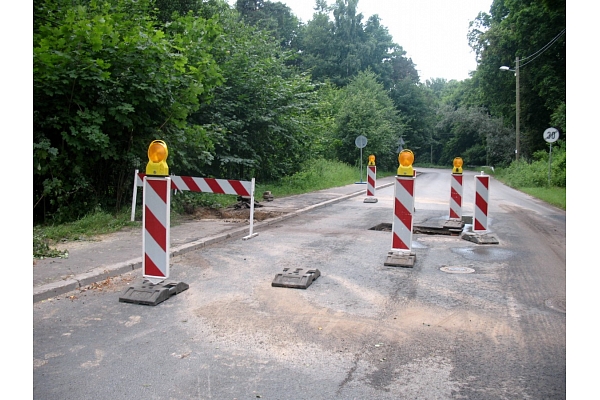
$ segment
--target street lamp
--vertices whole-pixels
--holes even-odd
[[[510,71],[515,72],[516,80],[516,148],[515,152],[517,161],[519,159],[520,147],[520,93],[519,86],[520,88],[519,81],[519,59],[520,58],[516,57],[516,66],[514,70],[512,70],[507,66],[501,66],[499,70],[506,71]]]

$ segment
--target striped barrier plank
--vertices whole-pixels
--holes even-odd
[[[249,235],[244,237],[244,240],[258,235],[253,232],[254,210],[254,196],[255,182],[254,178],[250,181],[209,178],[201,178],[195,177],[170,175],[169,187],[174,190],[234,195],[245,196],[250,196],[250,231]],[[135,212],[137,192],[137,187],[143,187],[146,175],[145,173],[140,173],[139,170],[135,170],[131,214],[131,221],[135,221]]]

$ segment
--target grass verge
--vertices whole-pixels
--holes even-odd
[[[564,210],[566,210],[566,188],[554,187],[523,187],[521,188],[515,188],[518,190],[528,194],[543,201],[547,203],[555,206]]]
[[[140,226],[140,222],[130,222],[130,210],[127,212],[122,212],[116,215],[100,210],[95,210],[79,220],[69,223],[54,225],[33,226],[33,258],[61,257],[64,258],[68,257],[68,253],[59,251],[52,248],[53,244],[60,241],[67,241],[84,240],[90,237],[102,234],[112,233],[120,230],[128,226]]]
[[[309,164],[302,170],[291,176],[285,177],[278,182],[261,184],[256,185],[256,193],[261,194],[266,191],[270,191],[274,197],[283,197],[352,184],[361,180],[366,183],[367,175],[366,166],[363,167],[361,174],[360,168],[352,167],[343,163],[325,160],[317,161]],[[377,171],[378,178],[393,175],[393,172]]]
[[[496,169],[496,171],[491,170],[487,167],[483,167],[484,173],[491,175],[504,184],[564,210],[566,210],[566,187],[550,186],[547,184],[546,171],[542,174],[535,175],[531,172],[532,166],[525,163],[521,163],[518,168],[512,166],[506,169]]]
[[[59,242],[81,240],[98,235],[116,232],[126,227],[137,227],[141,226],[142,211],[141,206],[136,209],[135,221],[131,222],[131,209],[124,210],[116,215],[98,209],[76,222],[57,225],[33,226],[33,252],[34,258],[54,257],[68,257],[68,255],[52,248],[53,244]],[[257,184],[255,188],[256,196],[259,200],[264,192],[269,191],[276,197],[283,197],[351,184],[361,179],[361,173],[360,169],[338,162],[324,160],[316,162],[308,163],[305,168],[293,175],[282,179],[278,182]],[[180,192],[171,197],[171,225],[178,225],[185,214],[192,214],[197,207],[224,208],[237,203],[237,196],[208,193]],[[378,176],[382,177],[393,175],[393,172],[378,171]],[[366,167],[362,168],[362,179],[366,182]]]

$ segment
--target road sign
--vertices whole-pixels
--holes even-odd
[[[552,128],[552,127],[545,130],[543,136],[545,141],[549,143],[552,143],[558,140],[559,136],[559,132],[556,128]]]
[[[361,170],[360,182],[355,182],[361,184],[366,183],[362,181],[362,149],[366,146],[367,142],[367,138],[362,135],[358,135],[355,140],[355,144],[360,150],[360,172]]]
[[[355,142],[356,146],[361,149],[365,147],[367,143],[367,139],[365,136],[361,135],[360,134],[357,138],[356,136]]]
[[[398,144],[397,153],[399,153],[404,149],[403,147],[405,143],[402,137],[400,137],[398,141]]]

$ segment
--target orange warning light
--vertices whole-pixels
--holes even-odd
[[[166,160],[168,156],[168,150],[167,146],[165,142],[161,140],[153,140],[149,146],[148,151],[148,155],[149,161],[146,168],[146,174],[154,176],[169,176],[169,169]]]
[[[375,166],[375,155],[369,155],[368,160],[368,166]]]
[[[404,176],[413,176],[414,174],[413,170],[412,165],[414,161],[414,155],[412,151],[407,149],[403,149],[399,154],[398,159],[400,165],[397,172],[397,175]]]
[[[453,161],[453,168],[452,172],[458,174],[462,174],[463,170],[462,171],[463,162],[462,158],[458,157],[455,157]]]

